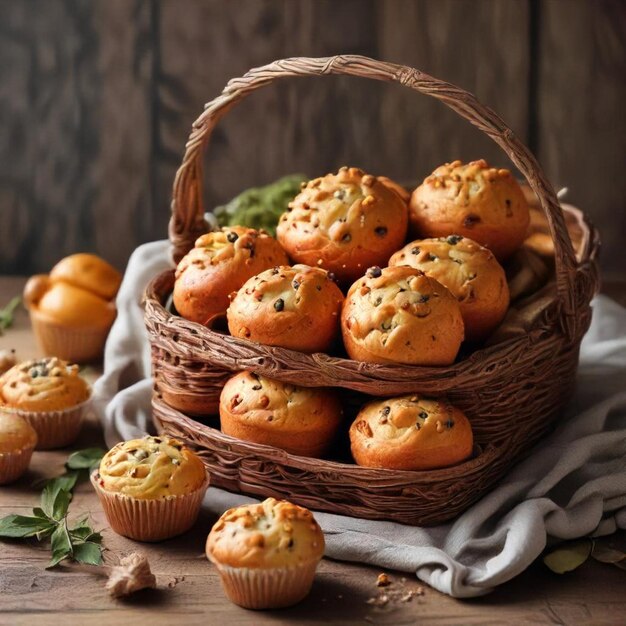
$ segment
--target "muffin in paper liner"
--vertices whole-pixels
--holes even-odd
[[[105,490],[100,483],[98,470],[91,473],[91,481],[98,496],[110,526],[116,533],[138,541],[155,542],[167,539],[184,533],[196,522],[204,495],[209,485],[209,475],[200,487],[184,495],[172,495],[150,499],[143,499]]]
[[[35,450],[46,450],[66,447],[73,443],[79,435],[83,422],[91,403],[91,389],[88,399],[81,403],[63,410],[43,411],[29,411],[0,404],[0,410],[20,416],[33,427],[37,434],[38,441]]]
[[[289,607],[299,602],[307,596],[312,586],[319,559],[290,567],[274,568],[256,568],[227,566],[211,559],[219,572],[223,588],[229,599],[234,603],[242,607],[250,609],[264,609]]]
[[[13,482],[22,476],[28,468],[34,447],[28,447],[23,449],[5,453],[0,453],[0,485],[4,485]]]
[[[105,343],[111,326],[99,327],[73,328],[52,322],[39,315],[37,311],[30,309],[31,324],[38,343],[44,354],[58,357],[65,360],[77,363],[87,363],[100,360],[103,355]]]

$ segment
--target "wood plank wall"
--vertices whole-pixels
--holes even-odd
[[[363,54],[411,65],[467,88],[495,109],[536,153],[556,186],[568,185],[571,201],[585,208],[602,231],[604,243],[603,269],[610,276],[626,273],[622,240],[626,235],[626,177],[623,173],[626,139],[626,3],[619,0],[175,0],[24,0],[0,2],[0,272],[26,274],[47,270],[59,258],[78,249],[98,252],[121,268],[138,243],[165,237],[171,186],[191,124],[207,101],[217,95],[228,79],[276,58],[302,55]],[[289,81],[258,93],[230,113],[216,131],[206,157],[206,205],[218,204],[245,188],[298,170],[315,176],[347,163],[406,181],[421,179],[443,160],[485,157],[498,164],[507,162],[494,144],[438,103],[397,87],[345,77]]]

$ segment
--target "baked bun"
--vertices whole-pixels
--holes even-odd
[[[231,335],[269,345],[279,346],[305,352],[327,351],[331,346],[337,333],[343,295],[326,270],[302,265],[277,267],[267,270],[248,280],[233,297],[227,312],[228,327]]]
[[[417,240],[407,245],[392,256],[389,265],[406,265],[419,269],[445,286],[458,300],[465,329],[465,339],[469,341],[479,341],[487,337],[503,319],[509,306],[509,293],[505,273],[491,251],[471,240],[457,235],[451,235],[447,237]]]
[[[398,193],[376,177],[365,173],[357,168],[342,167],[337,174],[331,174],[309,181],[289,205],[288,211],[281,216],[277,229],[277,238],[292,259],[299,263],[322,267],[335,273],[341,282],[350,282],[363,275],[366,268],[372,265],[385,265],[390,255],[402,245],[406,236],[408,217],[407,206]]]
[[[369,268],[364,277],[355,282],[349,290],[342,312],[341,324],[345,348],[352,359],[375,363],[396,362],[418,365],[447,365],[453,362],[457,354],[464,335],[463,322],[458,302],[448,289],[419,270],[406,266],[396,266],[383,269],[376,267]]]
[[[491,250],[500,261],[504,260],[520,247],[526,236],[530,218],[528,203],[519,185],[509,170],[492,168],[483,159],[466,164],[456,161],[440,166],[413,192],[410,203],[410,221],[413,234],[418,237],[437,237],[458,234],[470,238]]]
[[[300,387],[247,372],[240,372],[230,379],[223,388],[220,399],[221,432],[238,438],[283,449],[291,454],[310,457],[321,457],[332,441],[342,418],[342,408],[336,393],[327,389]]]
[[[173,294],[174,305],[179,314],[189,320],[210,326],[218,319],[223,318],[229,303],[228,296],[251,277],[268,268],[288,263],[287,256],[277,241],[263,231],[259,231],[241,226],[231,226],[203,235],[196,240],[194,248],[179,262],[176,271],[176,279]]]
[[[96,255],[85,253],[77,253],[64,258],[56,264],[50,272],[49,278],[53,282],[63,282],[93,293],[106,300],[113,300],[118,292],[121,282],[121,275],[114,267]]]
[[[349,431],[352,454],[357,464],[369,467],[403,470],[425,470],[447,467],[461,462],[470,457],[473,447],[473,436],[470,423],[465,414],[444,400],[428,399],[414,394],[401,397],[379,400],[366,404],[358,414]]]

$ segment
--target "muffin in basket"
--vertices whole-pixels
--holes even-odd
[[[338,332],[339,318],[343,295],[330,274],[323,269],[301,265],[281,266],[267,270],[248,280],[233,297],[227,312],[228,327],[231,335],[269,345],[278,346],[306,352],[326,351],[330,348]]]
[[[528,203],[519,185],[509,170],[490,167],[484,159],[465,164],[457,160],[440,166],[413,192],[410,203],[410,221],[413,234],[418,237],[438,237],[458,234],[469,238],[490,249],[501,262],[520,247],[526,236],[530,219]]]
[[[379,400],[366,404],[358,414],[350,429],[351,450],[357,464],[370,467],[403,470],[426,470],[447,467],[461,462],[471,457],[473,446],[473,436],[470,422],[462,412],[444,400],[438,400],[415,395],[409,395],[401,397]]]
[[[509,293],[505,272],[490,250],[467,238],[457,235],[413,241],[394,254],[389,261],[390,266],[397,265],[407,265],[419,269],[445,286],[458,300],[465,327],[465,339],[469,341],[479,341],[485,339],[499,324],[506,314],[509,304]]]
[[[418,365],[447,365],[454,362],[464,336],[464,326],[458,302],[446,287],[417,269],[407,266],[395,266],[383,269],[376,267],[369,268],[364,277],[355,282],[349,290],[342,312],[342,331],[345,348],[352,359],[376,363],[396,362]]]
[[[97,471],[92,473],[91,479],[112,529],[119,534],[140,541],[160,541],[183,533],[195,523],[209,480],[204,464],[197,455],[172,437],[146,437],[119,443],[104,456]]]
[[[331,444],[342,418],[342,407],[336,393],[328,389],[300,387],[247,372],[240,372],[230,379],[223,388],[220,399],[221,432],[238,438],[280,448],[292,454],[311,457],[321,457]]]
[[[297,262],[313,266],[319,266],[335,273],[341,282],[351,282],[362,275],[367,267],[376,264],[385,265],[391,254],[401,246],[405,239],[408,219],[408,208],[398,191],[371,175],[357,168],[342,167],[337,174],[331,174],[309,181],[298,196],[289,204],[289,209],[280,219],[277,229],[277,238],[292,259]]]
[[[225,593],[232,602],[246,608],[263,609],[287,607],[297,603],[308,594],[314,580],[316,568],[324,553],[325,545],[323,533],[309,510],[291,503],[268,498],[264,502],[230,509],[223,514],[211,530],[206,542],[206,554],[210,561],[217,567]]]
[[[6,484],[17,480],[27,469],[37,441],[37,435],[34,429],[21,416],[0,412],[0,484]]]
[[[85,415],[89,406],[91,391],[85,380],[80,377],[78,367],[55,357],[48,357],[43,359],[26,361],[14,366],[0,377],[0,411],[20,416],[33,427],[37,434],[37,449],[48,449],[64,447],[70,444],[77,438]]]
[[[229,303],[228,296],[242,286],[248,279],[262,271],[271,267],[288,263],[287,256],[278,242],[265,232],[241,226],[231,226],[205,234],[197,239],[194,247],[179,263],[176,270],[176,279],[173,294],[173,302],[179,314],[187,319],[210,327],[219,319],[224,317]]]
[[[33,330],[43,352],[48,355],[79,363],[89,362],[101,358],[108,333],[116,315],[115,298],[121,282],[121,276],[117,270],[96,255],[80,253],[69,256],[58,262],[48,275],[36,275],[30,278],[24,289],[24,302],[29,311]]]

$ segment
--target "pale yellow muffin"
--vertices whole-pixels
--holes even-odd
[[[348,293],[343,307],[341,321],[344,344],[348,354],[354,360],[377,363],[395,362],[418,365],[448,365],[454,362],[464,336],[464,326],[458,302],[446,287],[420,270],[407,266],[395,266],[382,269],[378,267],[369,268],[365,276],[354,283]]]
[[[342,406],[334,390],[296,386],[249,372],[240,372],[227,381],[222,391],[220,399],[221,432],[241,439],[280,448],[292,454],[313,457],[321,457],[332,442],[342,418]]]
[[[119,534],[141,541],[158,541],[178,535],[189,529],[196,521],[204,494],[209,485],[209,479],[204,465],[199,457],[177,440],[166,436],[160,437],[147,436],[143,438],[122,442],[111,449],[102,459],[98,470],[92,474],[91,479],[112,529]]]
[[[491,250],[500,261],[504,260],[520,247],[526,236],[530,219],[528,203],[517,181],[509,170],[490,167],[484,159],[465,164],[460,161],[445,164],[435,169],[413,193],[410,202],[410,221],[413,235],[420,238],[445,236],[456,234],[468,237]]]
[[[389,265],[406,265],[419,269],[445,286],[457,298],[465,326],[465,339],[474,342],[484,340],[500,323],[506,314],[509,304],[509,291],[504,270],[490,250],[465,237],[456,235],[446,237],[416,240],[408,244],[391,257]]]
[[[351,450],[357,464],[370,467],[404,470],[427,470],[445,467],[459,463],[470,457],[473,447],[473,436],[470,422],[464,414],[448,402],[414,394],[401,397],[374,401],[365,405],[358,414],[350,429]]]
[[[289,205],[289,209],[280,219],[277,229],[277,238],[294,262],[320,267],[335,273],[341,282],[350,282],[363,275],[366,268],[374,264],[385,265],[389,257],[405,240],[408,221],[408,208],[398,188],[393,188],[389,179],[381,180],[356,168],[342,167],[337,174],[331,174],[309,181]]]
[[[89,407],[91,391],[85,380],[80,377],[78,367],[55,357],[48,357],[43,359],[30,360],[14,366],[0,377],[0,411],[18,414],[34,428],[38,437],[37,449],[50,449],[63,447],[72,443],[78,437],[84,417]]]
[[[0,484],[6,484],[18,479],[24,473],[28,467],[32,453],[37,443],[37,435],[35,430],[22,418],[15,414],[0,412]]]
[[[311,588],[316,568],[324,553],[325,543],[321,529],[308,509],[287,502],[268,498],[262,503],[242,506],[226,511],[213,527],[207,539],[206,550],[207,556],[219,571],[224,589],[231,601],[247,608],[277,608],[293,605],[305,597]]]

